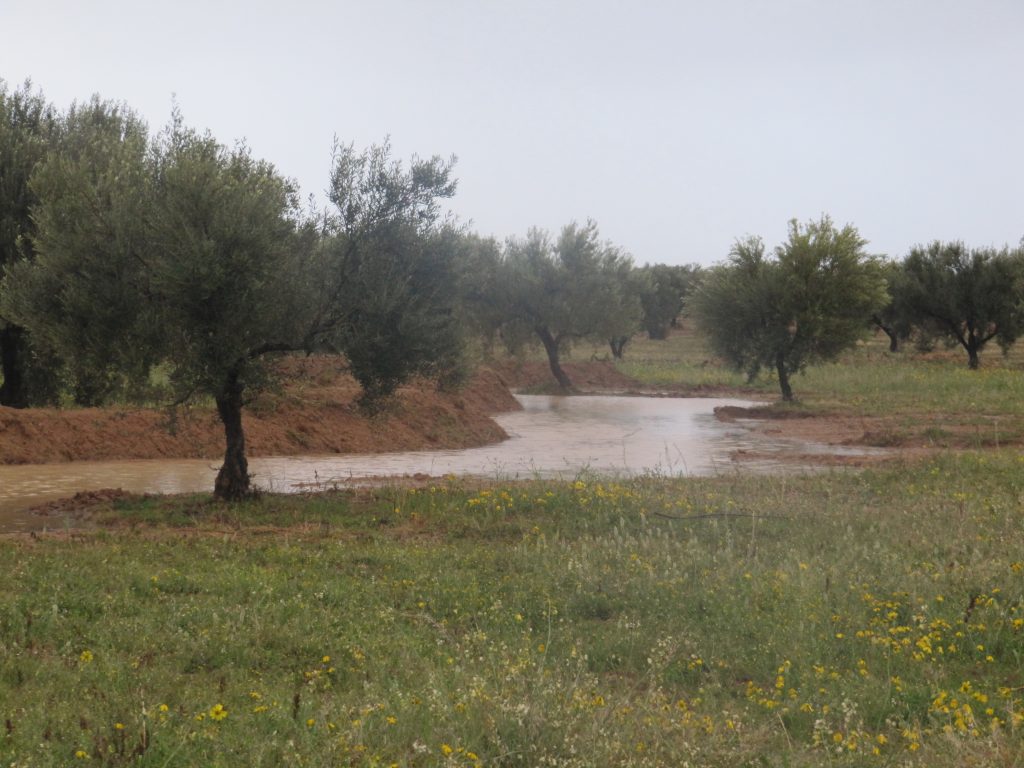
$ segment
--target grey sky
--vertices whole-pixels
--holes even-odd
[[[188,122],[229,143],[244,136],[255,152],[298,180],[305,194],[324,192],[333,135],[364,148],[390,134],[396,156],[457,154],[460,188],[451,208],[480,232],[504,238],[536,225],[555,230],[571,220],[596,219],[604,235],[633,253],[638,262],[711,263],[723,259],[737,236],[760,234],[773,246],[784,237],[786,220],[830,214],[838,223],[855,223],[873,251],[901,257],[911,245],[933,239],[962,239],[973,245],[1016,244],[1024,234],[1024,6],[1020,0],[707,0],[700,2],[385,0],[378,2],[289,2],[0,0],[0,75],[11,87],[29,76],[59,107],[95,93],[131,104],[156,130],[166,122],[174,92]]]

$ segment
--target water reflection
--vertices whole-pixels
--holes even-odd
[[[720,424],[711,413],[714,406],[747,404],[740,401],[680,398],[519,396],[524,410],[496,418],[511,438],[499,444],[472,449],[411,452],[340,457],[297,457],[257,460],[252,463],[259,480],[284,491],[313,474],[317,483],[345,482],[357,477],[420,474],[434,475],[454,474],[516,479],[527,477],[572,477],[582,472],[621,476],[652,472],[672,474],[707,474],[727,463],[729,453],[750,439],[748,429]]]

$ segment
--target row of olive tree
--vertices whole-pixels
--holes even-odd
[[[896,352],[900,342],[916,334],[920,345],[927,348],[937,339],[962,347],[967,354],[969,367],[976,370],[980,364],[979,354],[990,341],[994,341],[1006,352],[1024,330],[1024,245],[1015,249],[967,248],[962,242],[934,243],[913,248],[902,262],[892,262],[886,266],[890,300],[871,319],[889,336],[891,351]]]
[[[886,262],[865,252],[866,242],[851,225],[838,229],[828,217],[805,224],[790,222],[788,240],[768,256],[759,237],[736,242],[728,263],[708,271],[690,304],[715,353],[753,380],[764,367],[776,372],[783,400],[793,400],[791,377],[813,363],[832,360],[867,334],[872,323],[889,334],[894,352],[898,341],[916,331],[928,338],[942,337],[966,349],[970,369],[979,367],[978,353],[993,339],[1005,350],[1018,338],[1024,322],[1024,249],[968,249],[961,243],[934,243],[926,247],[915,247],[902,263]]]
[[[500,336],[506,347],[515,353],[533,343],[544,349],[552,375],[562,390],[573,390],[573,384],[562,365],[562,359],[578,342],[609,344],[614,357],[622,358],[625,345],[637,333],[645,330],[652,339],[666,339],[669,328],[677,324],[685,299],[697,283],[701,271],[694,265],[682,267],[662,265],[635,267],[630,256],[619,247],[601,239],[596,223],[589,221],[583,226],[573,222],[563,228],[556,239],[544,230],[531,229],[524,238],[511,238],[502,246],[493,241],[469,237],[461,293],[466,317],[473,318],[476,331],[487,337]]]
[[[363,388],[363,405],[372,408],[412,375],[435,375],[455,366],[461,348],[454,290],[455,249],[449,244],[463,236],[441,218],[440,201],[454,194],[453,161],[413,159],[407,166],[391,159],[388,144],[361,153],[342,145],[334,151],[330,187],[332,210],[315,214],[301,210],[293,183],[242,145],[228,147],[186,125],[176,110],[168,126],[155,138],[128,108],[96,99],[59,114],[43,109],[51,122],[18,180],[25,211],[9,206],[6,188],[0,208],[5,225],[0,311],[5,333],[11,329],[63,364],[82,401],[100,402],[113,390],[143,383],[156,364],[166,367],[178,401],[198,396],[213,397],[225,431],[225,458],[214,487],[218,498],[235,499],[248,494],[250,486],[241,416],[245,402],[268,381],[267,357],[277,352],[324,349],[344,353]],[[26,388],[16,359],[4,386]],[[44,103],[26,87],[17,93],[22,100]],[[21,354],[4,336],[4,356]]]
[[[187,126],[178,111],[156,137],[128,107],[96,98],[60,113],[28,84],[9,93],[0,82],[0,144],[5,170],[0,185],[0,348],[4,365],[0,404],[18,406],[55,401],[63,386],[79,405],[95,405],[145,389],[155,365],[168,372],[175,402],[211,396],[225,429],[225,459],[215,484],[218,497],[236,499],[249,491],[242,413],[245,402],[268,381],[267,356],[290,351],[329,350],[343,354],[363,388],[362,405],[373,410],[409,376],[428,375],[447,383],[460,378],[464,336],[474,332],[500,336],[512,350],[532,341],[544,346],[555,380],[568,391],[573,385],[561,365],[561,356],[582,339],[609,342],[616,357],[637,330],[664,339],[698,273],[697,267],[634,267],[627,253],[600,238],[595,223],[566,226],[555,240],[538,229],[502,245],[468,233],[442,217],[441,201],[454,194],[453,161],[413,159],[407,167],[391,159],[388,144],[363,152],[337,145],[332,159],[328,211],[302,210],[295,185],[240,144],[230,148]]]
[[[96,405],[144,386],[152,366],[168,358],[167,328],[180,328],[174,361],[209,356],[203,345],[224,358],[216,365],[172,366],[179,398],[227,385],[229,369],[242,379],[243,361],[294,347],[343,350],[364,388],[363,404],[371,407],[413,371],[457,378],[462,328],[501,334],[511,348],[531,337],[544,346],[559,384],[571,388],[559,356],[583,337],[609,343],[616,358],[639,329],[660,340],[677,321],[685,298],[699,277],[699,268],[658,265],[636,268],[621,250],[599,240],[595,224],[567,227],[556,242],[538,230],[501,247],[440,220],[439,201],[455,193],[451,162],[415,160],[407,170],[391,160],[387,144],[360,154],[347,147],[335,148],[329,192],[333,210],[316,216],[300,210],[294,185],[241,146],[230,149],[187,128],[179,116],[155,140],[130,108],[96,99],[60,114],[27,84],[9,93],[0,81],[0,145],[5,171],[0,182],[0,268],[9,274],[0,303],[1,405],[19,407],[56,401],[63,386],[79,405]]]

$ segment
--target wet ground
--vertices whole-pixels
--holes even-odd
[[[570,479],[585,473],[607,476],[663,475],[705,475],[736,471],[793,471],[792,455],[808,456],[868,451],[768,436],[751,430],[742,418],[727,423],[715,419],[714,407],[752,405],[745,401],[726,399],[595,396],[571,397],[518,395],[524,410],[495,416],[511,439],[482,448],[378,454],[311,456],[251,459],[250,470],[257,486],[275,492],[294,492],[340,487],[382,477],[453,474],[501,479],[548,478]],[[43,516],[26,512],[29,507],[84,491],[111,488],[140,493],[181,493],[211,490],[218,463],[207,460],[161,460],[141,461],[77,462],[39,465],[0,466],[0,532],[71,526],[74,521],[66,515]],[[731,458],[740,453],[758,457],[738,464]]]

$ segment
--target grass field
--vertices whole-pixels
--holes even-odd
[[[569,483],[471,484],[452,478],[424,488],[396,488],[304,497],[264,497],[235,507],[214,504],[204,497],[125,500],[97,512],[97,530],[78,535],[0,540],[0,764],[14,766],[100,765],[175,766],[1007,766],[1024,765],[1024,459],[1014,447],[948,452],[871,469],[768,477],[729,475],[700,479],[649,477],[619,484],[588,476]],[[871,346],[793,383],[805,409],[883,409],[895,416],[966,410],[943,399],[973,397],[979,416],[1018,417],[1015,360],[961,376],[958,360],[910,358],[905,370]],[[632,364],[653,382],[659,367],[728,382],[731,374],[684,356],[655,360],[637,344]]]

